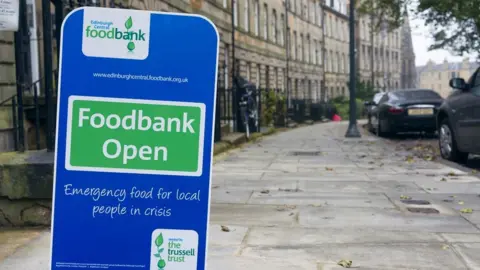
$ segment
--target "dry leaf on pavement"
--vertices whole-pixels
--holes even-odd
[[[446,178],[442,178],[441,181],[447,181],[447,179]]]
[[[424,157],[424,160],[428,161],[432,161],[433,160],[433,156],[429,155],[428,155]]]
[[[412,156],[407,156],[406,161],[406,162],[411,164],[412,163],[414,162],[414,157]]]
[[[352,261],[350,260],[342,260],[337,263],[337,264],[345,268],[351,268],[352,264]]]
[[[466,214],[468,214],[473,213],[473,209],[469,208],[463,208],[465,209],[461,209],[460,212]]]
[[[412,198],[410,196],[402,195],[401,194],[400,199],[405,200],[409,200]]]
[[[327,167],[324,169],[328,171],[333,171],[333,168]]]
[[[261,193],[264,194],[269,194],[270,191],[268,190],[262,190]]]
[[[463,205],[465,203],[463,201],[459,201],[458,203],[459,205]]]
[[[443,251],[444,250],[450,249],[449,248],[449,246],[445,244],[442,246]]]
[[[230,231],[229,227],[222,225],[221,226],[221,230],[224,232],[230,232]]]

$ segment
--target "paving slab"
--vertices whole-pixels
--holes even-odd
[[[289,257],[283,258],[256,257],[234,256],[212,256],[208,258],[207,267],[208,270],[247,270],[273,270],[284,269],[307,270],[318,270],[316,261],[305,261],[297,260],[294,258]]]
[[[8,229],[0,229],[0,262],[7,257],[14,253],[17,249],[30,242],[33,241],[40,236],[44,229]]]
[[[278,206],[260,205],[248,205],[226,204],[212,204],[210,218],[211,224],[228,224],[244,226],[253,226],[257,225],[268,226],[283,226],[287,227],[294,226],[297,222],[298,209],[296,208],[289,209],[279,208]]]
[[[371,243],[440,243],[445,241],[439,234],[424,232],[388,231],[379,230],[368,228],[364,229],[356,228],[343,229],[337,228],[276,228],[254,227],[250,230],[245,244],[252,246],[269,246],[274,247],[278,246],[289,247],[296,247],[301,248],[305,246],[315,246],[328,244]]]
[[[365,175],[360,173],[354,174],[338,174],[332,171],[325,170],[321,172],[309,173],[302,172],[296,173],[277,173],[279,172],[271,173],[267,172],[262,176],[261,180],[291,180],[295,181],[299,180],[322,181],[367,181],[370,179]]]
[[[460,183],[448,182],[428,183],[424,183],[420,182],[416,184],[422,188],[429,193],[446,194],[480,194],[480,183]]]
[[[50,246],[51,238],[50,233],[44,233],[28,244],[19,249],[12,255],[0,262],[0,269],[5,270],[35,269],[36,270],[48,270],[50,262]]]
[[[480,243],[480,233],[471,234],[463,233],[442,233],[440,234],[447,242],[452,243]]]
[[[328,192],[357,193],[382,192],[391,192],[393,191],[405,193],[406,192],[420,192],[427,193],[413,182],[384,181],[318,181],[298,180],[298,186],[301,190],[310,191]]]
[[[380,193],[365,193],[361,194],[349,193],[336,193],[314,192],[305,192],[301,191],[297,192],[273,191],[265,193],[255,191],[249,199],[248,204],[279,205],[323,205],[345,207],[369,207],[390,208],[394,208],[394,206],[384,194]]]
[[[224,188],[215,188],[211,190],[211,202],[214,203],[230,203],[245,204],[249,200],[251,196],[253,191],[243,190],[231,190]]]
[[[243,180],[239,180],[225,179],[225,188],[232,190],[253,190],[257,191],[268,190],[291,189],[298,189],[298,181],[284,180],[263,180],[259,181]]]
[[[453,246],[458,253],[465,262],[470,269],[480,269],[480,243],[467,243],[463,244],[454,244]]]
[[[394,209],[353,208],[325,207],[305,207],[300,209],[299,218],[299,224],[304,227],[325,228],[371,228],[379,230],[386,230],[428,232],[452,232],[456,233],[460,232],[477,233],[480,231],[469,222],[460,216],[444,216],[436,214],[422,214],[404,213]]]
[[[282,247],[276,248],[256,246],[258,247],[248,247],[243,250],[242,255],[248,257],[289,258],[294,258],[297,260],[324,262],[339,261],[342,259],[352,260],[352,267],[362,267],[366,268],[370,267],[384,269],[421,269],[419,270],[434,269],[464,270],[468,269],[451,248],[444,249],[444,244],[437,243],[431,244],[414,243],[410,244],[360,244],[324,245],[320,247],[316,246],[299,248]]]

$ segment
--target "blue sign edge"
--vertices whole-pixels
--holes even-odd
[[[137,11],[142,11],[151,14],[161,14],[188,17],[196,17],[204,20],[210,24],[215,32],[217,41],[215,71],[214,95],[212,125],[210,153],[211,153],[209,179],[209,189],[206,231],[205,249],[204,270],[207,270],[208,258],[208,247],[210,228],[209,224],[210,222],[211,200],[212,178],[215,129],[217,94],[218,72],[218,63],[220,38],[218,30],[214,23],[209,18],[199,14],[189,13],[166,12],[145,10],[134,10]],[[62,23],[60,36],[59,61],[57,89],[57,104],[56,123],[55,138],[58,138],[59,133],[60,116],[61,90],[63,51],[64,42],[63,41],[65,24],[72,15],[79,11],[87,9],[95,9],[118,10],[114,8],[94,7],[80,7],[73,10],[67,14]],[[54,161],[53,168],[53,184],[52,203],[50,249],[49,269],[52,269],[53,255],[54,222],[55,210],[56,179],[57,175],[58,145],[58,139],[56,139],[55,142]],[[131,61],[139,61],[137,60],[131,59]]]

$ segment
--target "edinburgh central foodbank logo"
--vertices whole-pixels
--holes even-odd
[[[92,20],[90,25],[87,26],[85,30],[87,38],[94,38],[116,40],[123,40],[127,41],[126,46],[129,52],[133,52],[135,49],[135,42],[144,42],[146,33],[140,29],[136,30],[132,30],[133,25],[134,26],[132,17],[131,16],[124,22],[125,30],[114,27],[112,22],[108,22]]]

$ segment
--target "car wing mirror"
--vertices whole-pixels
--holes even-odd
[[[449,83],[450,87],[455,88],[453,89],[466,90],[467,88],[467,84],[463,78],[452,78]]]

